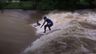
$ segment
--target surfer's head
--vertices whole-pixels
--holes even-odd
[[[44,16],[44,20],[48,19],[46,18],[48,17]]]

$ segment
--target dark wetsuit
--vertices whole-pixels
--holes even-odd
[[[46,31],[47,26],[48,27],[50,31],[52,29],[49,27],[53,26],[53,22],[49,19],[48,18],[44,21],[48,23],[44,26],[44,34]]]
[[[46,25],[50,27],[53,26],[53,22],[49,19],[47,19],[44,21],[48,23]]]

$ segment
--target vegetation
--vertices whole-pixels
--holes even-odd
[[[95,8],[96,6],[96,0],[20,0],[20,2],[11,2],[13,0],[8,0],[9,2],[5,2],[8,1],[6,0],[2,1],[4,2],[0,1],[0,9],[29,9],[42,10],[52,10],[56,9],[63,10],[69,10],[80,9],[91,8]]]

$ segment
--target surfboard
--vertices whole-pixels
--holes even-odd
[[[60,30],[62,29],[55,29],[51,30],[47,30],[45,34],[43,31],[37,34],[38,36],[42,36],[50,34],[56,31]]]

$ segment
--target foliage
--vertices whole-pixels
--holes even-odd
[[[15,3],[17,2],[12,3],[12,2],[7,3],[5,2],[6,3],[2,2],[4,3],[0,2],[0,8],[16,8],[14,9],[18,8],[21,9],[19,8],[24,9],[29,9],[42,10],[52,10],[56,9],[63,10],[69,10],[80,9],[91,8],[95,8],[96,6],[96,0],[20,0],[20,2]],[[12,0],[8,0],[10,1]],[[6,0],[4,0],[4,1],[5,1]],[[6,6],[6,4],[7,4],[7,5]]]

